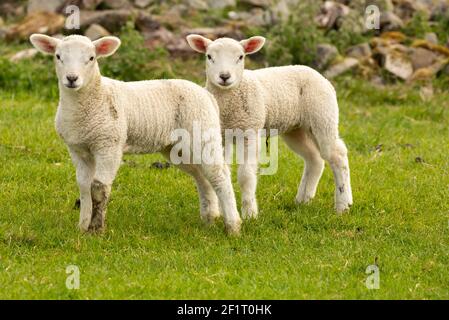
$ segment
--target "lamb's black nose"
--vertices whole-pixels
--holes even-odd
[[[226,82],[231,76],[230,73],[220,73],[220,78],[224,81],[222,82]]]
[[[77,81],[78,77],[79,76],[69,75],[66,77],[69,82],[72,83],[76,81]]]

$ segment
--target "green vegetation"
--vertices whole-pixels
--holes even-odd
[[[391,85],[382,89],[350,76],[341,78],[335,83],[340,103],[341,134],[348,146],[355,203],[349,214],[337,216],[333,209],[333,178],[328,166],[319,185],[317,196],[309,206],[296,206],[293,201],[304,164],[280,142],[279,170],[274,176],[261,176],[258,191],[261,212],[258,220],[244,222],[241,238],[226,237],[222,220],[208,229],[200,221],[197,191],[192,179],[173,167],[161,170],[152,167],[153,161],[165,161],[160,155],[127,156],[114,183],[105,233],[100,235],[81,235],[76,228],[79,212],[73,207],[78,196],[74,170],[65,146],[53,128],[58,94],[52,58],[39,55],[32,59],[14,63],[9,62],[8,56],[31,45],[16,43],[0,47],[0,298],[98,299],[102,298],[199,299],[296,299],[303,298],[326,299],[401,299],[448,299],[449,193],[449,108],[448,77],[440,77],[434,84],[434,96],[423,102],[419,86]],[[123,45],[115,55],[100,62],[103,74],[123,80],[135,80],[170,77],[184,78],[202,84],[204,80],[204,63],[200,55],[185,59],[172,59],[163,48],[151,52],[144,48],[142,38],[129,24],[120,35]],[[310,64],[315,58],[313,48],[319,42],[336,43],[341,52],[355,40],[351,35],[340,36],[317,29],[309,18],[302,20],[300,14],[285,24],[250,32],[266,34],[271,43],[255,61],[248,61],[249,68],[254,68],[266,61],[271,65],[298,63]],[[365,285],[367,266],[377,264],[380,271],[380,290],[368,290]],[[80,268],[80,290],[68,290],[65,285],[69,264]],[[441,25],[429,27],[442,38],[448,19],[440,16]],[[411,25],[423,30],[419,16]],[[198,25],[202,24],[205,17],[197,15]],[[220,16],[217,12],[210,19],[217,22]],[[239,198],[239,187],[234,183]]]
[[[307,206],[296,207],[293,202],[303,163],[281,143],[279,170],[276,175],[261,177],[258,193],[262,213],[257,221],[245,222],[241,238],[228,238],[223,231],[223,222],[208,229],[200,221],[197,195],[193,180],[175,168],[160,170],[151,167],[152,162],[163,160],[159,155],[127,156],[115,182],[108,214],[108,230],[102,235],[81,235],[77,230],[78,211],[74,207],[77,191],[74,170],[63,142],[57,136],[52,125],[57,101],[24,91],[0,94],[0,189],[0,298],[170,298],[419,298],[448,298],[448,227],[449,165],[447,159],[449,144],[449,126],[448,93],[440,93],[430,102],[421,102],[418,93],[400,87],[375,91],[370,85],[344,78],[338,86],[341,109],[341,133],[349,148],[355,204],[349,214],[338,216],[333,212],[333,184],[331,171],[326,169],[315,200]],[[65,286],[67,265],[78,265],[81,273],[80,290],[68,290]],[[380,270],[380,290],[367,290],[365,268],[376,262]],[[184,68],[200,68],[194,63],[187,63]]]

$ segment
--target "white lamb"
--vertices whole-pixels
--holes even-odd
[[[81,202],[79,226],[82,231],[103,229],[105,221],[106,207],[113,181],[120,165],[123,153],[149,153],[160,152],[168,157],[174,142],[171,135],[174,130],[184,128],[191,134],[196,120],[204,131],[213,128],[219,130],[220,126],[217,104],[212,95],[196,84],[183,80],[160,80],[129,82],[117,81],[101,76],[96,59],[113,54],[121,44],[117,37],[105,37],[93,42],[86,37],[77,35],[69,36],[61,40],[40,34],[35,34],[29,39],[37,49],[44,53],[54,55],[59,86],[60,99],[56,117],[56,130],[67,145],[75,167]],[[239,232],[241,222],[237,209],[229,171],[222,160],[216,164],[181,164],[180,168],[189,173],[195,178],[200,196],[201,215],[209,223],[219,216],[218,196],[228,232],[234,234]],[[210,140],[217,139],[221,147],[221,135],[210,136]],[[221,150],[219,157],[224,157]]]
[[[324,168],[324,159],[328,161],[333,171],[336,185],[335,198],[335,206],[338,213],[348,210],[352,203],[352,195],[347,150],[344,143],[339,137],[338,128],[339,112],[335,90],[329,81],[316,71],[306,66],[290,66],[266,68],[252,71],[243,69],[245,55],[254,53],[261,49],[265,41],[264,37],[256,36],[239,42],[229,38],[222,38],[212,41],[199,35],[188,35],[187,40],[191,48],[206,55],[206,71],[207,77],[206,88],[216,97],[220,110],[222,129],[239,129],[243,130],[276,129],[290,148],[304,159],[305,165],[303,176],[296,197],[296,203],[308,203],[315,195],[317,186]],[[255,195],[257,180],[257,158],[239,165],[238,178],[242,193],[242,217],[257,217],[258,209]],[[247,146],[256,141],[248,139]]]

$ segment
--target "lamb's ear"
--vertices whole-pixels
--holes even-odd
[[[212,41],[200,35],[195,34],[191,34],[186,37],[186,39],[191,48],[196,51],[200,53],[204,53],[207,51],[207,47]]]
[[[107,36],[99,39],[93,42],[94,45],[96,50],[96,54],[97,58],[110,56],[111,55],[118,49],[121,43],[120,39],[116,37],[111,36]]]
[[[240,42],[243,47],[246,54],[251,54],[256,52],[260,50],[263,46],[265,42],[265,38],[260,36],[255,36],[248,39],[240,41]]]
[[[30,41],[36,49],[45,54],[54,54],[57,46],[60,42],[61,40],[42,34],[32,34],[30,37]]]

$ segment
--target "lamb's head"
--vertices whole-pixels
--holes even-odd
[[[120,40],[115,37],[105,37],[92,42],[88,37],[77,35],[73,35],[60,39],[41,34],[33,34],[30,38],[31,43],[40,51],[54,56],[56,71],[59,80],[60,86],[66,90],[79,90],[88,85],[95,75],[99,74],[97,59],[111,55],[117,50],[120,45]]]
[[[199,35],[192,34],[186,38],[191,48],[198,52],[206,54],[206,73],[209,82],[218,87],[224,89],[228,89],[237,86],[241,80],[244,68],[244,59],[247,54],[251,54],[260,50],[264,44],[265,38],[258,36],[253,37],[239,42],[233,39],[227,38],[220,38],[214,41],[208,39]]]

